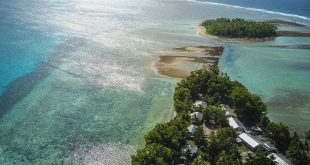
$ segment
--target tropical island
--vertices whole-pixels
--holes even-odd
[[[276,32],[277,28],[276,26],[270,23],[264,22],[260,22],[250,21],[239,18],[232,19],[226,18],[218,18],[216,19],[206,20],[200,24],[206,29],[207,34],[221,37],[234,38],[259,38],[274,37],[278,34]]]
[[[237,81],[232,81],[227,75],[220,72],[218,67],[214,66],[208,70],[204,69],[191,72],[190,76],[180,81],[175,89],[174,100],[174,106],[177,114],[170,122],[157,124],[156,127],[145,135],[145,148],[139,149],[136,154],[132,156],[132,164],[137,165],[148,165],[152,164],[157,165],[172,164],[227,165],[261,165],[288,164],[305,165],[309,163],[309,150],[310,132],[306,133],[306,137],[302,139],[295,133],[290,132],[288,127],[281,123],[276,123],[268,120],[266,106],[259,96],[250,93],[247,88]]]

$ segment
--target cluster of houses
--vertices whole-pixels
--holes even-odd
[[[283,156],[284,155],[279,154],[278,150],[273,146],[271,144],[265,143],[259,140],[255,137],[250,134],[248,134],[252,131],[263,134],[263,130],[261,128],[254,126],[249,129],[246,128],[233,111],[228,105],[221,105],[222,110],[225,111],[225,114],[227,118],[230,127],[231,127],[236,130],[237,133],[239,134],[235,141],[238,143],[242,143],[247,146],[250,151],[249,153],[251,153],[259,148],[262,148],[269,152],[268,158],[273,159],[274,162],[279,165],[292,165],[292,163]],[[197,153],[198,149],[197,147],[188,144],[182,148],[182,153],[188,152],[192,156]],[[200,112],[194,112],[189,114],[189,115],[192,120],[196,120],[201,121],[203,120],[203,114]],[[200,100],[196,100],[194,104],[195,107],[199,107],[206,108],[207,106],[206,102]],[[189,133],[193,136],[194,132],[198,129],[197,125],[191,124],[193,125],[188,126],[187,129]]]
[[[189,153],[191,157],[192,156],[194,155],[198,152],[198,148],[192,145],[188,144],[189,145],[185,145],[182,149],[181,152],[185,155],[184,153]],[[200,123],[203,119],[203,114],[200,112],[192,112],[194,113],[190,113],[189,116],[190,117],[192,121],[198,120]],[[187,129],[191,136],[193,136],[195,132],[198,128],[198,126],[194,124],[191,124],[191,125],[187,127]],[[197,109],[199,107],[206,108],[207,106],[206,102],[200,100],[196,100],[198,101],[195,101],[194,105]],[[183,155],[181,158],[186,159]]]
[[[229,126],[236,130],[239,134],[235,141],[238,143],[243,143],[252,151],[254,151],[261,147],[271,153],[266,157],[271,158],[273,158],[273,160],[276,164],[281,165],[292,165],[292,163],[283,156],[284,155],[279,154],[278,150],[275,147],[268,143],[263,142],[259,140],[255,137],[250,134],[248,134],[252,131],[263,134],[263,130],[257,126],[253,126],[249,129],[246,128],[243,124],[237,117],[236,115],[231,108],[227,105],[221,105],[222,109],[222,110],[226,111],[225,115],[227,116],[227,121],[228,119]]]

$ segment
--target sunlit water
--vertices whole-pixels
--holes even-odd
[[[143,145],[143,135],[157,123],[168,121],[171,115],[173,91],[177,80],[157,76],[151,68],[152,61],[157,59],[160,51],[183,46],[208,45],[225,45],[226,49],[220,64],[221,69],[250,88],[250,90],[262,96],[269,106],[270,117],[276,121],[281,121],[300,130],[309,130],[309,110],[310,90],[307,85],[309,84],[309,50],[271,48],[267,45],[284,44],[309,44],[309,39],[282,37],[270,42],[253,44],[233,44],[199,37],[193,27],[203,19],[223,16],[230,17],[244,17],[252,19],[265,19],[280,18],[309,23],[307,19],[225,6],[191,1],[129,0],[99,1],[95,0],[41,1],[33,0],[29,1],[0,1],[1,41],[0,82],[2,95],[0,99],[1,110],[0,123],[0,164],[129,164],[130,154],[134,153],[136,148]]]

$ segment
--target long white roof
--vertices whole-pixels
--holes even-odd
[[[245,133],[243,133],[239,135],[239,138],[243,140],[244,141],[253,148],[254,148],[260,145],[260,142],[258,140],[251,136]]]
[[[266,157],[271,158],[271,155],[273,155],[275,159],[272,161],[277,162],[277,165],[294,165],[292,163],[281,155],[279,154],[271,153],[273,154],[270,154]]]
[[[229,117],[228,120],[230,126],[234,129],[241,128],[241,129],[245,129],[244,125],[237,119],[232,117]]]

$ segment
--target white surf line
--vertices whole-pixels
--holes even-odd
[[[309,17],[294,14],[278,12],[274,11],[264,10],[266,9],[251,8],[239,6],[225,4],[213,2],[209,2],[194,0],[186,0],[188,1],[200,3],[212,5],[228,7],[233,8],[243,9],[253,11],[261,12],[271,14],[275,14],[284,16],[289,17],[293,17],[306,20],[310,20],[310,18],[307,18]]]

